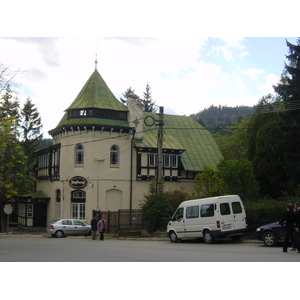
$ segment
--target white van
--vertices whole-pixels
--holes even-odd
[[[245,210],[242,201],[238,195],[228,195],[226,196],[222,196],[185,201],[180,204],[167,226],[167,232],[171,242],[177,242],[184,238],[204,238],[205,243],[214,243],[216,239],[229,236],[234,240],[239,240],[240,238],[247,229],[247,223]]]

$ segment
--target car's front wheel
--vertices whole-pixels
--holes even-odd
[[[172,230],[169,234],[170,241],[174,243],[178,242],[179,240],[175,232],[173,231]]]
[[[271,247],[276,245],[277,244],[277,240],[275,234],[273,232],[269,231],[265,233],[264,233],[263,237],[263,241],[266,246],[270,246]]]
[[[55,237],[59,238],[63,237],[64,234],[63,231],[59,230],[55,232]]]

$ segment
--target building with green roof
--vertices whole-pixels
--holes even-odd
[[[143,112],[139,103],[134,99],[128,98],[128,104],[124,105],[115,97],[96,68],[75,99],[63,114],[62,118],[55,128],[49,131],[53,139],[53,144],[37,152],[36,190],[42,192],[44,201],[48,201],[45,223],[57,218],[74,218],[89,221],[92,217],[93,211],[115,211],[121,209],[139,209],[149,188],[149,181],[158,174],[161,174],[165,182],[165,188],[173,190],[184,187],[187,192],[193,191],[195,175],[203,171],[204,164],[215,168],[222,156],[211,134],[191,117],[174,115]],[[162,138],[162,163],[158,164],[158,133]],[[159,116],[163,121],[159,131],[158,120]]]

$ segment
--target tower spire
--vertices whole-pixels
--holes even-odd
[[[97,52],[95,55],[95,68],[97,71],[97,62],[98,64],[97,59]]]

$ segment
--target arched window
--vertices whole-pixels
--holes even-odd
[[[75,164],[78,165],[83,165],[84,163],[84,149],[82,145],[81,144],[77,144],[79,145],[76,145],[75,150]]]
[[[86,193],[85,191],[77,190],[71,192],[71,217],[74,219],[85,219],[85,209],[86,197]]]
[[[116,166],[119,165],[119,147],[115,145],[113,145],[110,150],[110,165]]]
[[[58,189],[56,192],[56,215],[55,213],[56,219],[60,219],[61,211],[61,191]]]

